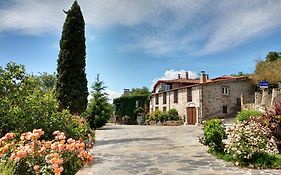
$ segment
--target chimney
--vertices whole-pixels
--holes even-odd
[[[178,79],[182,78],[181,77],[179,73],[178,75]]]
[[[186,76],[187,81],[189,78],[188,71],[185,72]]]
[[[124,96],[128,96],[130,93],[130,89],[124,89],[123,97]]]
[[[209,80],[209,74],[206,74],[206,79]]]
[[[205,71],[201,71],[200,78],[200,83],[205,83],[207,79],[207,73],[206,75]]]

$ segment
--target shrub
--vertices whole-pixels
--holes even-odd
[[[265,153],[274,154],[278,153],[277,146],[275,142],[274,137],[271,136],[271,133],[269,129],[263,126],[259,123],[249,118],[249,120],[244,121],[236,123],[230,128],[229,129],[229,133],[227,139],[224,141],[225,145],[225,149],[228,153],[232,154],[234,158],[238,160],[239,163],[247,162],[255,156],[259,154]]]
[[[161,122],[167,121],[169,117],[169,115],[165,112],[161,112],[158,116],[158,120]]]
[[[226,139],[227,137],[224,124],[223,123],[221,119],[212,119],[210,120],[209,120],[204,123],[203,124],[203,137],[199,139],[200,142],[205,145],[209,147],[210,151],[217,151],[222,152],[224,149],[223,139]]]
[[[150,117],[150,120],[156,121],[157,123],[158,119],[159,114],[160,116],[161,111],[159,110],[154,110],[156,111],[152,111],[149,117]]]
[[[262,113],[258,111],[252,110],[243,110],[245,111],[238,112],[237,117],[236,115],[236,120],[238,121],[242,121],[246,120],[250,117],[256,117],[262,115]]]
[[[45,88],[45,84],[42,88],[42,83],[38,83],[38,78],[29,75],[25,73],[25,69],[23,65],[18,65],[14,63],[10,63],[4,68],[0,68],[0,136],[2,136],[6,133],[13,132],[23,133],[37,128],[41,128],[45,131],[44,138],[49,139],[53,137],[52,133],[56,130],[62,130],[66,135],[77,139],[81,138],[86,139],[89,135],[93,136],[93,133],[86,122],[77,116],[73,116],[67,111],[57,112],[58,105],[53,88]]]
[[[17,138],[16,134],[12,133],[8,133],[0,139],[0,158],[1,162],[8,162],[10,159],[15,165],[15,175],[22,175],[49,174],[53,174],[58,175],[62,174],[69,175],[73,175],[83,166],[88,163],[92,161],[92,157],[88,151],[88,149],[92,148],[92,145],[85,144],[82,140],[75,140],[71,138],[67,139],[64,133],[59,131],[54,132],[55,139],[50,141],[40,140],[41,136],[45,135],[43,129],[34,129],[33,132],[29,132],[21,134],[20,138]]]
[[[272,136],[274,136],[279,152],[281,152],[281,115],[274,116],[276,115],[273,113],[274,114],[267,112],[265,113],[267,114],[257,117],[251,119],[259,123],[264,127],[268,128],[270,131]]]
[[[124,124],[128,124],[130,119],[130,117],[128,116],[124,116],[123,118],[122,116],[122,121]]]
[[[179,120],[179,118],[178,111],[175,109],[171,109],[168,111],[169,119],[170,120]]]

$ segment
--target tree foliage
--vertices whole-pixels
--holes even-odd
[[[280,60],[281,58],[281,52],[269,52],[266,57],[266,61],[270,62]]]
[[[42,89],[42,90],[46,91],[50,91],[55,89],[56,82],[57,80],[56,75],[55,73],[51,74],[49,74],[45,72],[41,73],[39,73],[39,75],[34,76],[35,79]]]
[[[57,83],[56,87],[57,93],[57,97],[59,104],[59,110],[70,108],[69,109],[72,114],[79,114],[86,110],[87,104],[87,99],[88,95],[87,82],[85,71],[86,62],[85,61],[86,54],[85,35],[85,25],[82,13],[80,7],[75,0],[71,8],[71,9],[64,13],[67,14],[63,28],[62,34],[60,42],[60,50],[58,62],[57,73]]]
[[[99,80],[99,76],[98,74],[96,80],[92,86],[92,91],[91,93],[92,99],[91,99],[87,109],[86,114],[85,114],[92,129],[93,127],[94,129],[99,128],[105,125],[108,120],[109,120],[113,113],[113,109],[111,104],[108,101],[108,94],[104,92],[106,88],[106,86],[104,86],[104,82]]]
[[[82,124],[80,120],[69,114],[66,110],[61,113],[57,111],[58,105],[55,95],[54,89],[47,91],[43,88],[46,86],[39,83],[37,77],[27,74],[23,65],[18,65],[14,63],[8,63],[4,68],[0,67],[0,136],[2,136],[6,133],[11,132],[16,132],[20,133],[30,131],[37,128],[41,128],[46,132],[45,136],[49,138],[53,137],[52,133],[56,130],[60,130],[66,133],[67,136],[75,138],[86,138],[88,134],[92,134],[91,131],[86,123]]]
[[[147,87],[143,87],[141,88],[132,88],[131,92],[130,93],[131,96],[142,95],[150,95],[149,89]]]
[[[256,71],[255,69],[254,79],[258,82],[262,80],[266,80],[271,84],[279,84],[277,83],[281,82],[281,54],[276,52],[269,52],[267,56],[265,61],[258,61],[256,65]]]

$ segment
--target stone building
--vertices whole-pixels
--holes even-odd
[[[182,78],[178,74],[178,79],[172,80],[158,80],[153,87],[150,103],[150,111],[159,110],[164,112],[170,109],[175,108],[184,119],[186,124],[196,124],[201,122],[202,120],[215,117],[223,117],[235,115],[241,108],[241,94],[245,97],[251,97],[254,92],[252,81],[248,78],[244,76],[240,77],[225,76],[209,79],[209,75],[202,71],[199,79],[188,79],[188,73],[186,73],[186,77]]]

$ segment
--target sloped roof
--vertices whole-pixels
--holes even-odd
[[[217,77],[213,79],[209,79],[205,81],[207,82],[202,83],[201,84],[199,79],[183,79],[185,78],[170,80],[159,80],[154,84],[153,88],[153,92],[155,92],[157,86],[162,83],[169,84],[178,83],[182,84],[182,87],[202,84],[207,84],[217,82],[223,81],[234,80],[240,79],[247,78],[246,76],[241,76],[237,77],[231,76],[220,76],[222,77]],[[181,87],[180,87],[176,89],[180,89]]]

